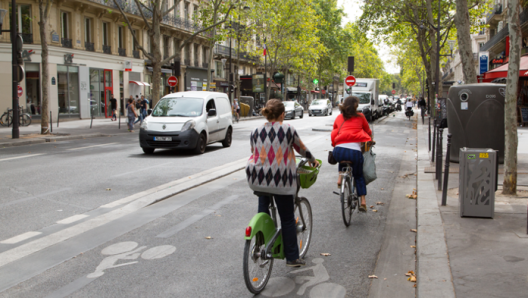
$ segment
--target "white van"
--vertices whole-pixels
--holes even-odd
[[[231,106],[226,93],[198,91],[173,93],[165,96],[157,103],[151,114],[143,122],[140,128],[140,144],[145,154],[152,154],[156,148],[173,148],[192,149],[199,154],[203,154],[208,143],[221,142],[224,147],[230,147],[232,139],[232,121]]]
[[[362,112],[365,116],[367,120],[372,121],[378,118],[382,115],[382,106],[378,105],[379,87],[380,83],[379,79],[361,78],[356,78],[356,84],[352,87],[350,93],[350,88],[344,81],[344,96],[345,98],[352,95],[359,98],[359,102],[358,111]]]

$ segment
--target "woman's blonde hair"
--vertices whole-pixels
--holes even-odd
[[[281,114],[284,113],[285,109],[284,105],[280,100],[276,99],[270,99],[266,104],[266,105],[261,111],[263,116],[269,121],[278,119]]]

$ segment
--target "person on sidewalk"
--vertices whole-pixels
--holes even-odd
[[[112,121],[116,121],[117,119],[116,111],[117,109],[117,101],[113,94],[111,94],[110,104],[112,112],[112,116],[111,119]]]
[[[143,94],[141,97],[141,103],[142,107],[141,108],[141,112],[143,116],[143,118],[144,120],[147,116],[148,102],[147,98],[146,100]]]
[[[311,165],[317,167],[319,164],[300,138],[294,127],[289,124],[283,123],[285,115],[285,106],[279,99],[270,99],[261,111],[268,121],[256,129],[251,133],[250,142],[252,154],[247,163],[246,170],[247,180],[250,188],[255,191],[273,194],[277,206],[282,228],[282,235],[284,246],[284,252],[287,262],[287,266],[294,267],[304,266],[306,262],[300,258],[296,234],[296,220],[294,214],[294,197],[297,193],[296,162],[294,150],[308,159]],[[269,196],[259,197],[258,212],[264,212],[269,214]],[[271,172],[282,177],[281,179],[261,179],[257,173],[266,173]],[[276,153],[275,158],[270,158],[266,150],[273,152],[274,148]]]
[[[240,107],[238,101],[238,100],[236,97],[233,101],[232,108],[233,108],[233,112],[236,113],[236,117],[237,123],[240,117]]]
[[[361,198],[359,210],[363,212],[367,212],[366,201],[366,196],[367,192],[365,180],[363,174],[363,164],[364,160],[361,148],[361,142],[371,142],[372,132],[364,115],[356,110],[359,103],[359,98],[355,96],[350,96],[345,99],[343,104],[339,105],[339,109],[341,113],[335,120],[331,134],[331,140],[333,148],[333,157],[339,162],[338,171],[342,173],[346,165],[340,161],[349,161],[353,162],[352,167],[353,175],[358,194]],[[339,174],[337,184],[340,189],[342,181],[342,176]]]
[[[137,120],[133,123],[136,124],[140,121],[142,125],[143,119],[143,115],[144,117],[143,110],[143,104],[141,98],[140,100],[136,94],[136,102],[135,104],[137,112]]]
[[[135,110],[134,101],[132,97],[131,95],[131,97],[128,101],[127,109],[128,125],[128,131],[133,133],[134,121],[137,116],[137,114]]]

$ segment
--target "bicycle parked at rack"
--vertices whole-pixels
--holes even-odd
[[[11,126],[13,122],[13,109],[7,109],[7,111],[3,113],[0,117],[0,125],[3,126]],[[31,123],[31,118],[30,114],[26,113],[23,113],[22,108],[23,107],[19,107],[19,125],[22,126],[29,126]]]
[[[250,292],[254,294],[258,294],[263,291],[269,280],[273,266],[274,259],[285,259],[281,228],[277,222],[276,208],[273,199],[270,199],[270,212],[271,216],[266,213],[259,213],[254,216],[246,229],[243,268],[245,284]],[[298,195],[300,188],[308,188],[315,183],[322,162],[318,160],[319,166],[316,168],[305,166],[308,161],[306,158],[298,159],[297,174],[297,180],[298,184],[294,202],[295,206],[294,213],[296,221],[297,238],[299,249],[299,255],[302,259],[306,254],[310,245],[312,230],[312,210],[309,201],[304,197],[299,197]],[[272,197],[275,195],[267,193],[254,192],[255,195]]]

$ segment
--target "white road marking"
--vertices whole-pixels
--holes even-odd
[[[88,217],[88,215],[82,214],[78,214],[56,222],[58,224],[69,224],[78,221],[87,217]]]
[[[117,144],[117,142],[113,142],[115,143],[111,143],[95,145],[83,147],[73,148],[67,149],[65,150],[70,150],[70,151],[83,149],[97,147],[110,145]]]
[[[0,159],[0,163],[2,161],[5,161],[17,159],[24,158],[38,156],[43,155],[45,154],[30,154],[32,155],[27,155],[14,157],[8,158]]]
[[[0,243],[5,244],[14,244],[20,242],[38,235],[43,234],[40,232],[31,231],[8,239],[0,242]]]

